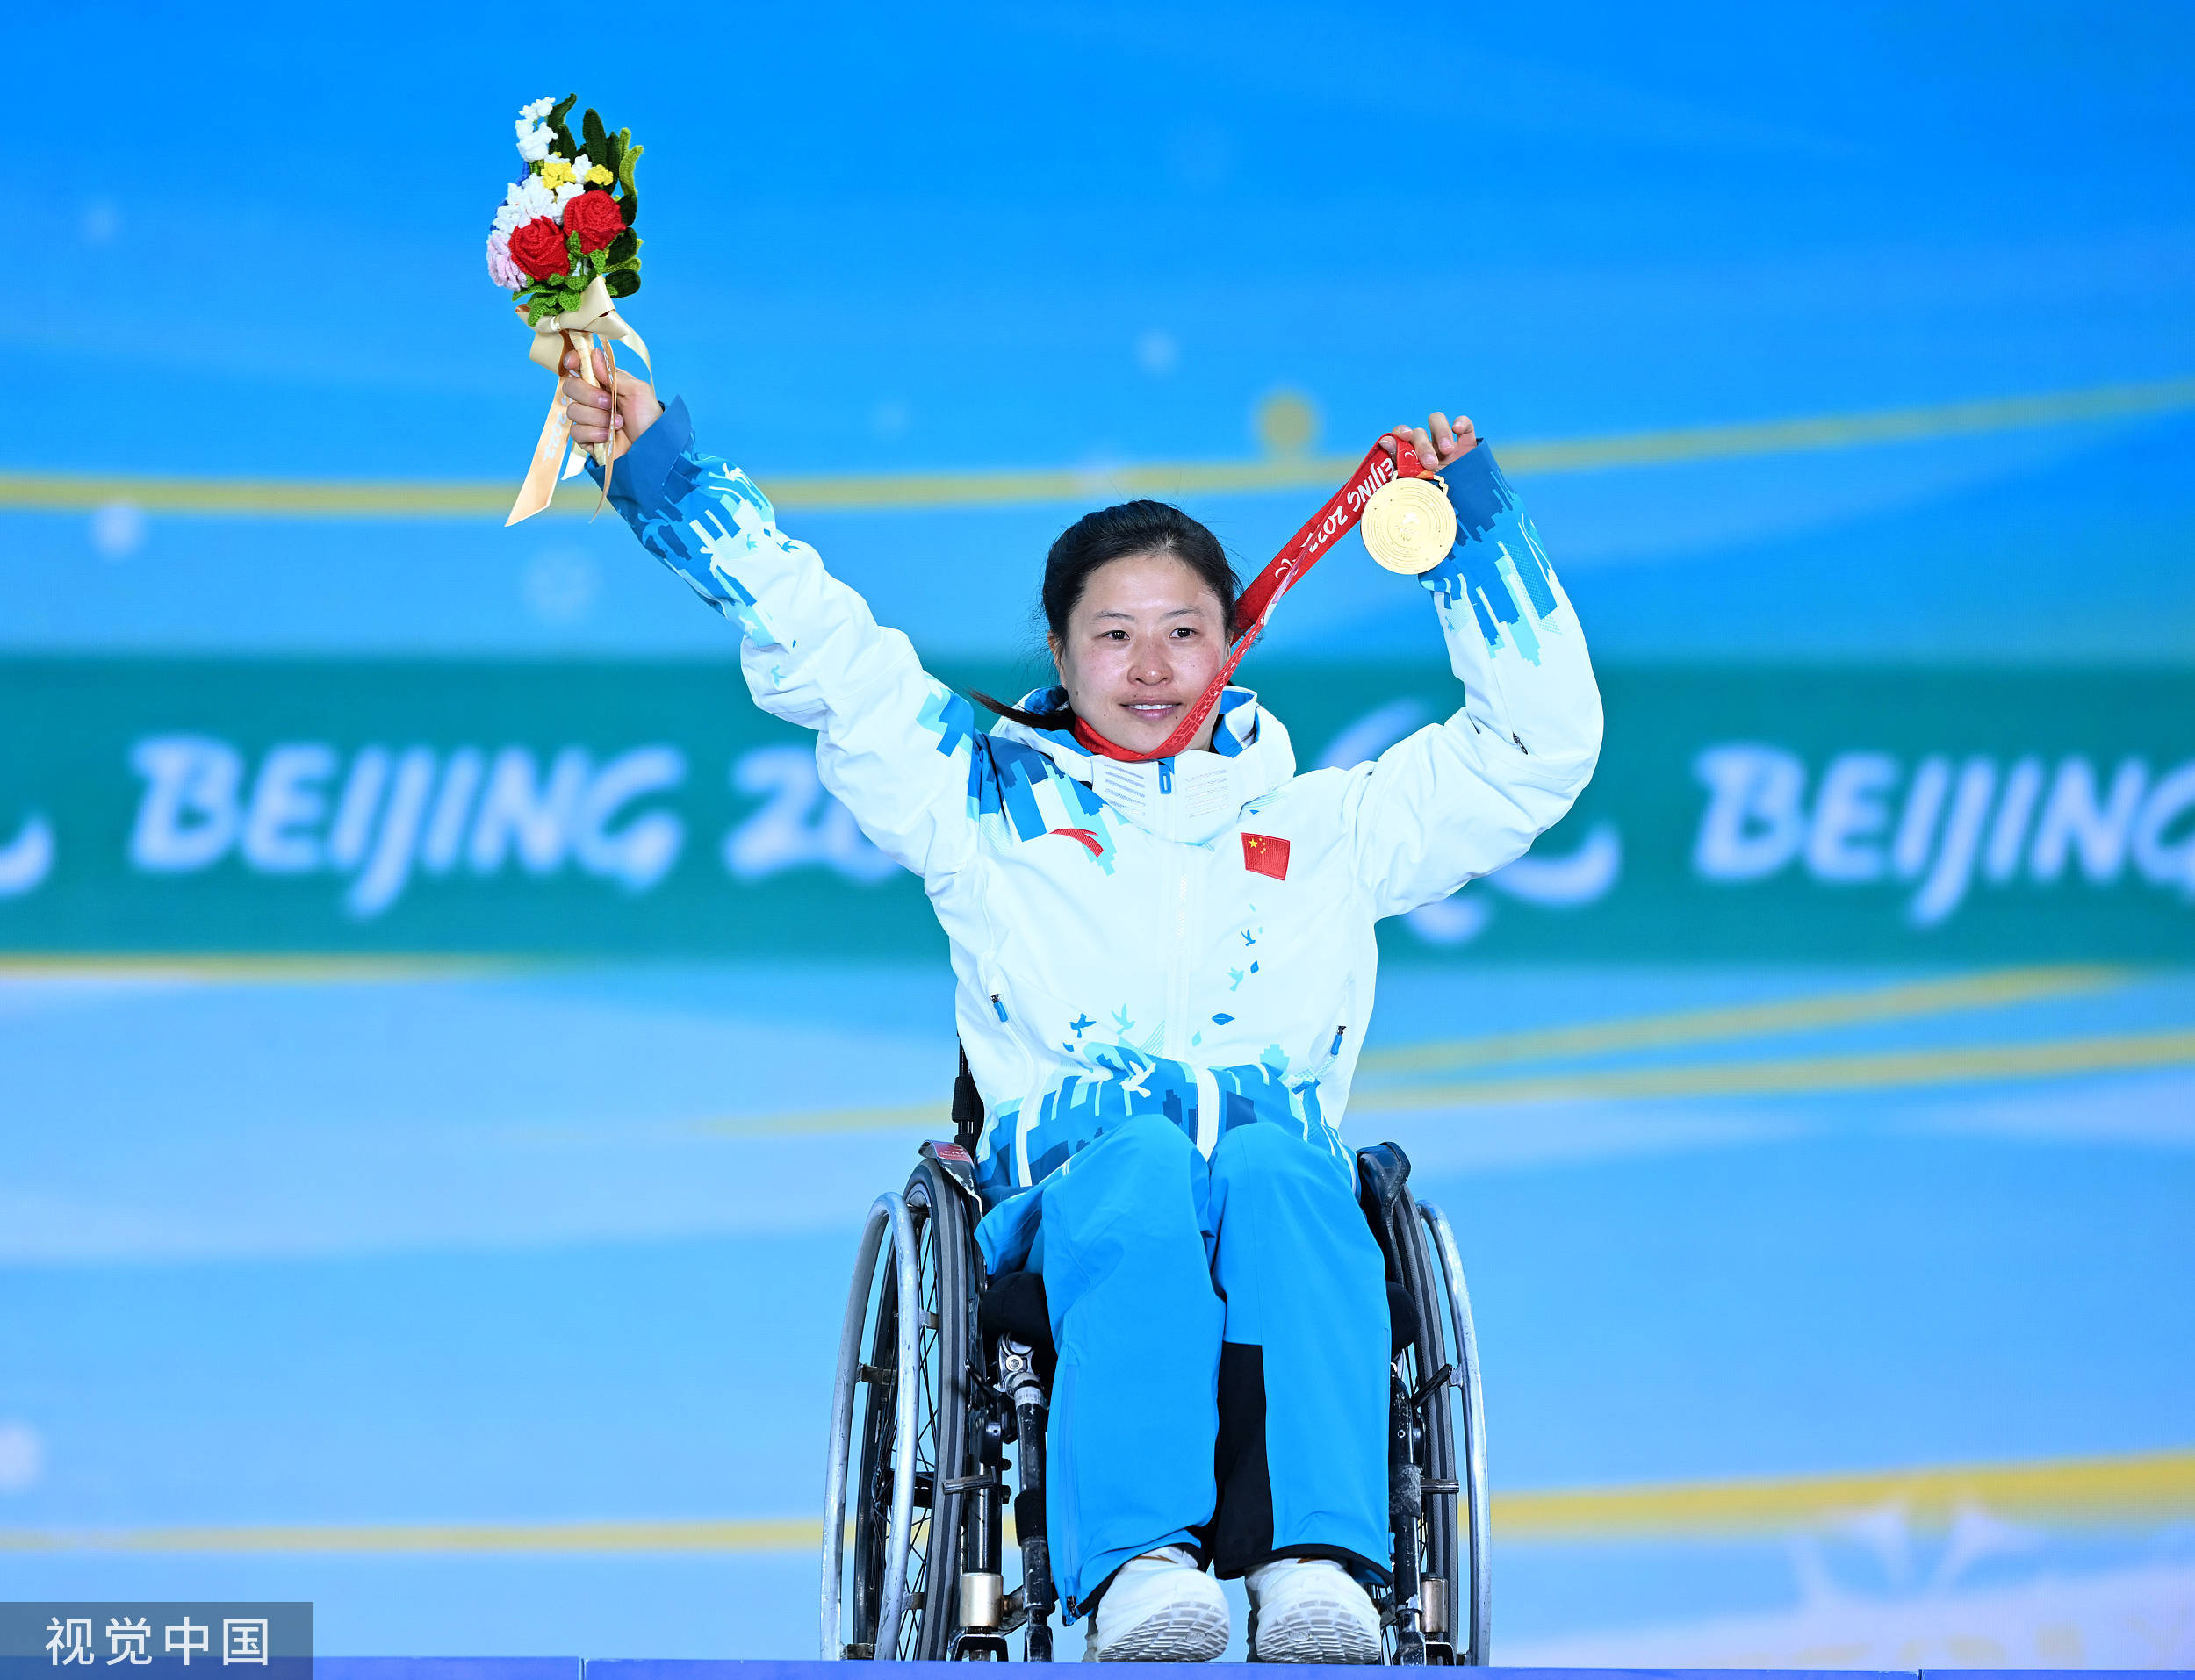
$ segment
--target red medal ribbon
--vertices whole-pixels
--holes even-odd
[[[1278,602],[1343,535],[1355,528],[1374,491],[1399,477],[1432,476],[1409,442],[1395,437],[1398,456],[1391,457],[1384,447],[1393,434],[1385,434],[1376,443],[1345,485],[1289,541],[1238,597],[1236,619],[1246,627],[1233,643],[1225,664],[1161,746],[1148,752],[1130,751],[1105,738],[1077,714],[1071,728],[1076,742],[1092,754],[1127,762],[1147,762],[1171,757],[1188,748],[1217,704],[1241,663],[1263,632]]]

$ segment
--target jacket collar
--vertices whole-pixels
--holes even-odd
[[[996,724],[993,733],[1037,747],[1065,774],[1087,785],[1125,819],[1160,838],[1201,844],[1232,827],[1245,805],[1285,784],[1295,774],[1295,761],[1287,732],[1276,718],[1262,709],[1253,691],[1231,686],[1223,692],[1211,750],[1191,750],[1155,762],[1132,763],[1096,757],[1084,750],[1068,729],[1037,729],[1006,718]],[[1055,688],[1034,690],[1019,702],[1024,711],[1044,712],[1065,708],[1065,691]]]

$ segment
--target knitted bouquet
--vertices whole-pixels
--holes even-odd
[[[578,141],[565,121],[577,99],[574,94],[558,102],[544,97],[523,107],[515,124],[517,149],[529,168],[495,212],[486,248],[490,279],[513,294],[515,310],[535,331],[531,358],[560,377],[566,352],[576,352],[582,377],[596,384],[591,353],[596,335],[630,344],[648,365],[646,346],[616,312],[615,301],[636,294],[640,285],[635,167],[644,148],[631,142],[630,129],[609,132],[593,108],[585,112]],[[515,523],[548,506],[565,453],[570,422],[561,402],[553,398],[531,468],[507,523]],[[611,448],[604,443],[592,451],[607,475],[611,468]],[[568,477],[582,464],[575,458],[564,472]],[[614,353],[604,347],[614,375]]]
[[[556,103],[545,97],[523,107],[515,126],[518,153],[529,166],[525,178],[511,185],[493,219],[486,250],[488,271],[495,284],[514,292],[529,325],[578,307],[590,283],[601,278],[608,297],[621,299],[637,292],[640,284],[634,169],[644,148],[631,142],[630,129],[608,133],[594,110],[587,110],[582,124],[583,144],[576,142],[565,119],[577,100],[575,94]]]

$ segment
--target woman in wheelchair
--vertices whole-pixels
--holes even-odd
[[[986,1207],[975,1237],[990,1276],[1018,1268],[1040,1275],[1058,1358],[1047,1439],[1050,1556],[1069,1619],[1094,1612],[1090,1654],[1110,1660],[1210,1660],[1228,1641],[1227,1604],[1213,1577],[1248,1576],[1253,1655],[1266,1661],[1377,1662],[1381,1626],[1365,1590],[1387,1577],[1389,1303],[1381,1254],[1360,1210],[1339,1126],[1373,1000],[1377,921],[1435,901],[1515,858],[1568,809],[1596,764],[1601,709],[1578,621],[1510,487],[1467,420],[1400,429],[1382,442],[1439,466],[1459,528],[1455,549],[1421,578],[1461,687],[1459,709],[1363,765],[1299,773],[1285,728],[1247,688],[1226,686],[1186,743],[1169,741],[1220,672],[1236,634],[1237,583],[1213,534],[1175,507],[1139,500],[1085,515],[1052,545],[1041,589],[1057,681],[981,729],[971,702],[925,672],[905,635],[883,628],[737,469],[697,449],[686,410],[620,373],[613,398],[566,366],[572,438],[617,449],[608,497],[647,548],[741,629],[744,676],[763,708],[815,730],[821,777],[879,847],[919,876],[950,940],[960,1037],[987,1116],[975,1164]]]

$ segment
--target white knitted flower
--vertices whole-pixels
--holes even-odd
[[[543,125],[522,118],[515,125],[517,148],[522,157],[529,163],[538,162],[546,157],[551,149],[552,137],[548,128]]]
[[[509,229],[499,228],[491,233],[486,242],[486,262],[491,279],[498,286],[509,291],[521,291],[531,284],[530,278],[516,264],[510,255],[508,247]]]
[[[573,199],[587,190],[583,179],[566,183],[555,190],[553,201],[555,209],[550,213],[560,222],[564,208]]]
[[[522,108],[521,116],[529,119],[545,118],[554,108],[557,102],[552,97],[544,97]]]
[[[524,179],[509,186],[505,207],[514,212],[513,226],[542,216],[556,219],[560,216],[561,204],[555,192],[530,174]]]

